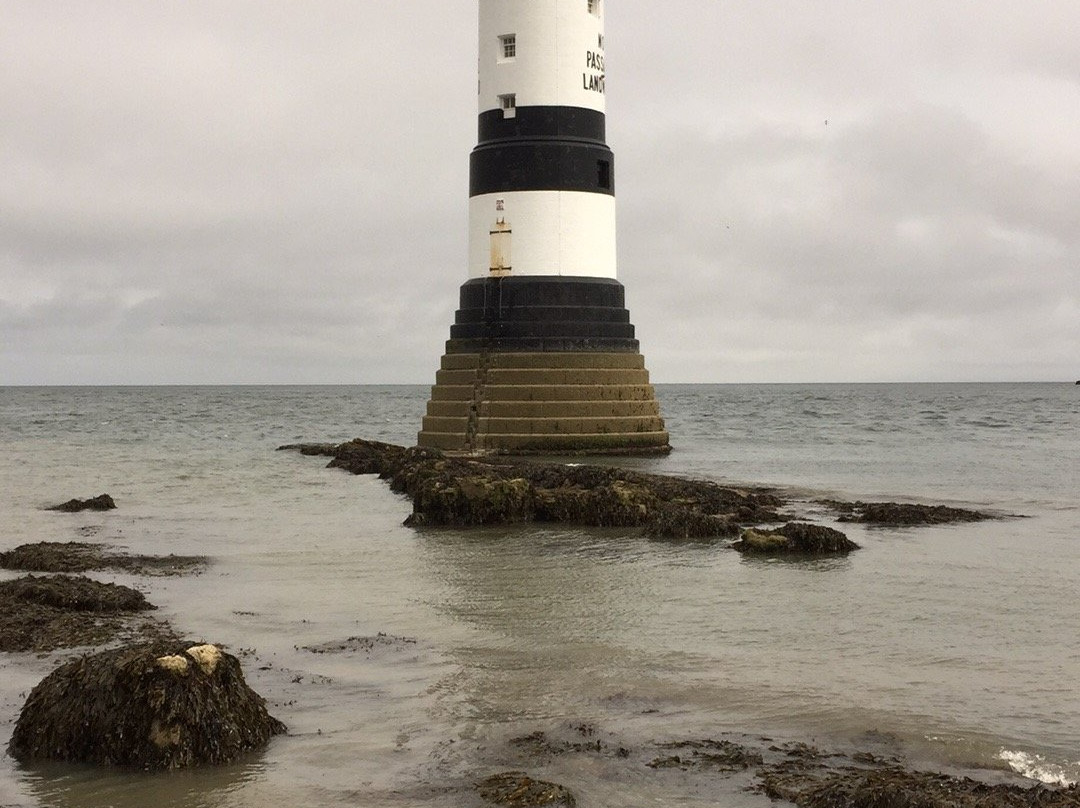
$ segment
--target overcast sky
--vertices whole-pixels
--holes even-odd
[[[432,383],[466,273],[467,164],[476,136],[476,3],[472,0],[64,0],[0,0],[0,384],[116,383]],[[1080,378],[1080,2],[1071,0],[688,0],[611,0],[606,4],[608,137],[617,159],[620,279],[654,382],[712,382],[1072,380]]]

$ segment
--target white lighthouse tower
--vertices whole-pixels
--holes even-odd
[[[460,304],[419,436],[418,445],[467,452],[661,452],[669,450],[667,435],[616,276],[615,179],[613,154],[605,143],[605,74],[604,0],[479,0],[478,144],[471,154],[470,176],[468,281],[461,287]]]

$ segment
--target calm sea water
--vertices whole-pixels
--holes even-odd
[[[470,806],[473,780],[508,767],[569,785],[583,806],[769,805],[722,778],[650,770],[655,742],[741,733],[810,741],[844,749],[882,743],[935,766],[1010,768],[1051,783],[1080,780],[1080,388],[1063,384],[967,385],[785,385],[659,386],[675,450],[668,458],[628,461],[647,470],[777,485],[796,493],[809,517],[827,520],[811,503],[819,495],[971,505],[1017,516],[983,524],[910,529],[842,528],[865,549],[841,559],[779,563],[745,559],[722,545],[649,542],[634,531],[528,526],[467,532],[403,528],[410,506],[375,479],[324,469],[321,460],[273,451],[279,444],[365,437],[412,444],[429,391],[416,387],[0,388],[0,544],[94,539],[148,553],[207,554],[214,562],[201,576],[149,580],[120,574],[100,576],[141,588],[186,635],[244,651],[245,672],[291,731],[249,762],[216,769],[152,776],[61,766],[27,769],[0,758],[0,806]],[[26,693],[59,659],[22,654],[0,658],[0,743],[5,744]],[[587,722],[604,743],[629,749],[630,756],[568,755],[526,760],[511,739],[539,730],[563,737]],[[120,509],[106,514],[65,515],[41,510],[52,503],[105,492],[114,495]],[[410,639],[343,654],[312,654],[304,646],[382,633]]]

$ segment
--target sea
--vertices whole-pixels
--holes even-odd
[[[469,530],[405,527],[412,505],[376,478],[325,468],[325,459],[275,450],[285,444],[366,438],[413,445],[429,392],[424,386],[0,387],[0,550],[37,541],[95,541],[138,553],[207,555],[211,562],[200,575],[148,578],[118,572],[93,575],[141,589],[185,638],[220,644],[241,658],[246,677],[290,731],[238,764],[157,774],[53,764],[26,767],[0,756],[0,806],[48,807],[481,806],[473,784],[494,773],[516,769],[570,788],[580,806],[768,806],[745,776],[649,767],[667,743],[719,738],[897,755],[911,766],[1025,782],[1074,783],[1080,774],[1080,388],[1070,383],[663,385],[656,387],[673,445],[670,456],[611,461],[652,472],[775,487],[791,498],[798,517],[840,528],[863,548],[843,558],[764,560],[741,557],[724,542],[649,540],[639,530],[534,524]],[[989,511],[1001,518],[979,523],[898,529],[836,523],[818,499],[949,504]],[[5,746],[28,691],[70,653],[0,655],[0,746]],[[44,510],[52,504],[102,493],[114,496],[115,512],[66,514]]]

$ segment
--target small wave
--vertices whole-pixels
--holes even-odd
[[[1049,762],[1041,755],[1019,751],[1010,750],[1002,748],[996,757],[1005,762],[1016,772],[1025,777],[1048,784],[1066,786],[1077,784],[1080,773],[1080,761],[1074,764],[1061,765]]]

